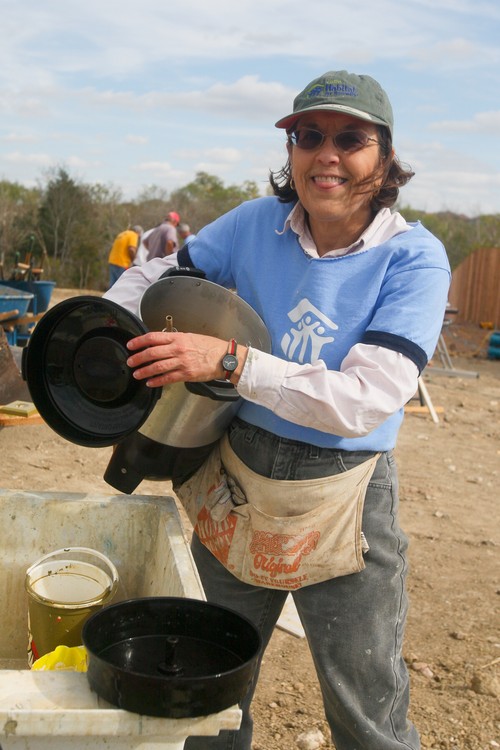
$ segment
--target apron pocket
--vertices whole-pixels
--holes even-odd
[[[275,480],[255,473],[241,461],[232,449],[226,434],[204,464],[188,481],[174,488],[186,511],[200,540],[234,576],[249,584],[276,589],[292,590],[336,577],[358,572],[365,567],[363,556],[367,546],[361,527],[366,490],[380,453],[342,473],[310,480]]]
[[[233,514],[237,519],[228,552],[226,567],[239,579],[257,586],[292,590],[336,577],[361,571],[365,566],[363,558],[361,523],[364,496],[360,495],[351,502],[338,504],[328,500],[307,513],[297,516],[278,517],[269,515],[250,503],[233,510]]]

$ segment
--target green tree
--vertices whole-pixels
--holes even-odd
[[[49,173],[49,180],[44,190],[39,213],[39,227],[43,243],[48,254],[52,258],[64,262],[69,260],[78,241],[78,229],[83,219],[87,219],[90,214],[90,202],[87,189],[74,180],[63,167],[59,167]]]
[[[482,216],[471,218],[449,212],[427,213],[415,210],[409,207],[399,209],[406,220],[412,222],[420,220],[424,226],[442,241],[446,249],[452,270],[456,268],[469,254],[479,247],[500,247],[500,216],[496,215]]]
[[[121,191],[112,185],[85,184],[72,177],[66,168],[59,166],[48,171],[38,188],[31,189],[6,181],[0,181],[0,263],[3,259],[4,276],[8,266],[14,266],[16,255],[21,261],[31,252],[38,266],[45,253],[44,278],[54,280],[60,286],[103,290],[107,287],[109,250],[116,234],[137,223],[147,229],[158,224],[170,210],[175,210],[194,232],[246,200],[258,197],[259,191],[256,182],[247,181],[240,185],[225,185],[220,178],[205,172],[197,173],[194,180],[170,194],[161,186],[151,185],[142,189],[134,200],[124,201]],[[446,248],[453,270],[477,247],[500,247],[500,215],[483,215],[471,218],[448,212],[428,213],[406,206],[397,208],[408,221],[420,221],[442,241]]]
[[[48,183],[43,191],[38,220],[38,228],[42,243],[49,257],[50,271],[60,285],[87,288],[105,289],[107,282],[107,259],[112,242],[116,234],[129,226],[135,205],[124,203],[121,192],[115,188],[101,184],[89,185],[77,182],[63,167],[59,167],[48,174]]]
[[[136,220],[135,222],[142,226],[146,230],[155,227],[162,221],[170,210],[179,210],[174,206],[170,206],[169,201],[169,194],[165,189],[156,185],[152,185],[144,187],[134,201]]]
[[[27,255],[35,250],[36,240],[35,234],[37,223],[37,214],[40,197],[39,191],[35,189],[29,189],[17,183],[5,181],[0,181],[0,258],[1,270],[5,277],[9,278],[15,265],[16,255],[22,262]]]
[[[170,198],[170,205],[181,215],[181,221],[186,221],[194,232],[199,231],[202,227],[243,202],[258,197],[259,193],[257,184],[252,181],[246,181],[242,186],[232,185],[226,187],[219,178],[204,172],[199,172],[191,183],[173,192]]]

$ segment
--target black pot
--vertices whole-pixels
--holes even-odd
[[[91,688],[108,702],[120,708],[146,715],[175,718],[185,718],[208,715],[225,709],[240,702],[248,690],[256,669],[261,643],[260,635],[250,621],[231,610],[199,600],[169,597],[133,599],[103,608],[88,619],[83,628],[82,639],[88,653],[88,678]]]

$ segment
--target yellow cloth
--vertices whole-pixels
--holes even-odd
[[[132,258],[129,251],[130,246],[137,249],[138,241],[138,234],[132,230],[127,230],[122,232],[115,238],[109,255],[108,262],[123,268],[129,268],[132,262]]]
[[[68,647],[60,644],[55,650],[44,655],[38,659],[33,664],[32,669],[40,671],[53,670],[61,670],[83,672],[87,672],[87,653],[84,646]]]

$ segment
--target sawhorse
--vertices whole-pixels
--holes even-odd
[[[460,377],[471,377],[475,378],[479,377],[479,372],[455,369],[451,360],[444,336],[441,329],[441,331],[436,348],[436,353],[441,361],[442,367],[436,367],[432,366],[430,370],[433,374]],[[443,323],[443,328],[449,326],[453,320],[446,316],[458,314],[458,309],[448,305],[446,309],[445,316]]]
[[[431,366],[429,371],[433,374],[460,377],[470,377],[475,378],[479,377],[479,373],[475,371],[461,370],[454,367],[452,362],[442,333],[441,332],[436,349],[436,352],[440,359],[443,367],[437,367]]]
[[[439,418],[437,412],[439,408],[442,412],[442,407],[435,408],[423,379],[420,377],[418,380],[418,388],[417,392],[411,400],[415,400],[418,399],[420,403],[420,407],[412,406],[408,403],[405,407],[405,412],[410,413],[421,413],[426,410],[428,411],[434,423],[439,423]]]
[[[434,423],[439,423],[439,418],[437,413],[434,407],[428,391],[426,386],[421,376],[418,381],[418,393],[421,405],[427,407],[428,410]]]

